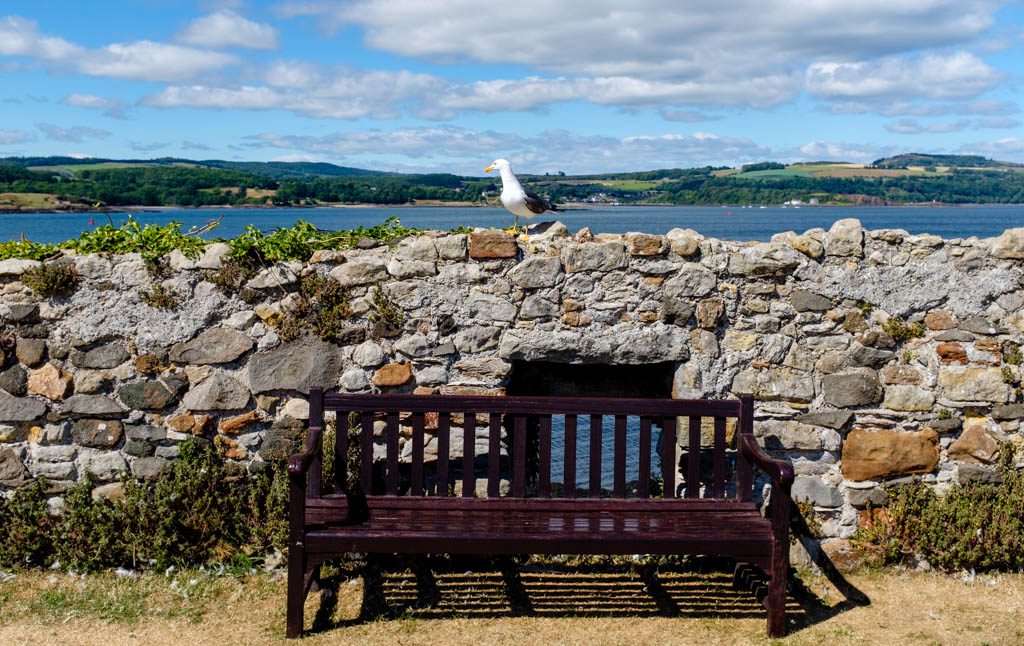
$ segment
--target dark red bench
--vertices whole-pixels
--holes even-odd
[[[324,561],[350,553],[385,554],[687,554],[730,556],[760,568],[769,579],[765,600],[770,637],[784,634],[789,538],[789,490],[794,476],[790,464],[771,459],[753,439],[753,399],[749,394],[726,400],[697,400],[325,394],[314,388],[310,395],[310,428],[302,452],[290,458],[290,520],[287,637],[302,634],[304,600]],[[589,488],[578,493],[575,486],[565,486],[558,497],[552,497],[551,459],[552,416],[564,416],[565,433],[563,461],[566,483],[576,483],[576,437],[581,431],[590,433]],[[663,446],[674,446],[681,417],[688,434],[683,482],[677,489],[675,460],[663,460],[661,498],[650,495],[658,474],[651,474],[652,429],[660,426]],[[372,455],[374,420],[384,420],[386,457],[379,462],[360,458],[357,475],[347,473],[349,420],[356,420],[359,456]],[[331,484],[322,481],[324,411],[337,411],[335,474]],[[627,498],[627,416],[639,417],[639,460],[634,495]],[[613,482],[610,492],[601,487],[602,416],[613,417]],[[762,517],[753,499],[754,466],[766,473],[773,481],[769,518]],[[424,463],[425,429],[429,422],[437,441],[434,459]],[[474,453],[478,417],[487,431],[488,449],[482,456]],[[403,425],[411,437],[411,461],[400,461],[399,440]],[[727,418],[736,418],[735,447],[727,447]],[[702,417],[714,441],[710,448],[701,448]],[[511,495],[499,496],[502,475],[511,475]],[[449,460],[451,441],[471,449]],[[486,482],[486,495],[477,496],[477,470]],[[501,453],[503,428],[510,447],[504,459]],[[705,453],[705,480],[702,487],[701,453]],[[536,454],[528,459],[529,435]],[[460,480],[461,496],[451,495]],[[528,462],[537,470],[531,478]]]

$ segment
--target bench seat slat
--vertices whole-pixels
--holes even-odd
[[[495,511],[471,509],[427,510],[393,509],[386,512],[378,510],[364,523],[309,529],[306,546],[310,552],[330,552],[345,548],[352,551],[412,553],[430,551],[434,542],[448,553],[510,552],[551,553],[678,553],[685,552],[741,554],[747,556],[764,556],[770,553],[772,538],[770,522],[755,511],[720,511],[694,514],[682,511],[663,513],[612,513],[586,510],[568,511]],[[460,528],[453,534],[452,527]]]

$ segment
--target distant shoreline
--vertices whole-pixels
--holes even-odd
[[[404,209],[409,208],[485,208],[502,209],[500,205],[456,202],[431,202],[427,203],[405,204],[377,204],[373,203],[281,206],[273,205],[206,205],[197,207],[187,206],[154,206],[132,205],[97,209],[85,208],[36,209],[28,208],[0,208],[0,215],[49,214],[88,214],[97,215],[130,213],[134,212],[205,211],[264,210],[268,211],[293,210],[365,209],[370,208]],[[805,204],[797,206],[776,204],[763,205],[769,208],[832,208],[869,207],[874,208],[927,207],[964,208],[987,207],[1022,207],[1024,203],[898,203],[863,205],[855,204],[825,204],[811,205]],[[559,204],[560,210],[576,210],[618,208],[660,208],[685,207],[743,209],[759,209],[762,205],[718,204],[646,204],[624,203],[619,204],[571,202]]]

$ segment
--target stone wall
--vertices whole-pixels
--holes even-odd
[[[665,236],[568,234],[558,223],[522,242],[496,230],[464,235],[428,234],[385,247],[367,243],[349,252],[316,252],[309,261],[268,266],[239,289],[223,289],[209,282],[222,274],[227,245],[212,243],[198,260],[171,253],[169,275],[156,279],[139,256],[65,256],[82,277],[77,290],[66,298],[37,298],[19,279],[34,261],[0,261],[3,368],[0,377],[0,488],[9,490],[44,475],[55,495],[88,473],[98,483],[113,482],[125,468],[140,478],[153,478],[189,436],[204,437],[241,470],[290,452],[309,413],[304,396],[312,384],[352,391],[479,393],[502,395],[515,360],[616,364],[675,362],[675,397],[717,397],[752,391],[758,399],[755,432],[769,450],[792,461],[798,474],[794,494],[815,506],[827,536],[848,537],[857,527],[859,509],[886,501],[884,487],[918,477],[942,489],[957,481],[997,479],[993,464],[999,442],[1014,442],[1022,458],[1021,344],[1024,331],[1024,229],[992,239],[943,239],[896,230],[866,231],[853,219],[824,230],[779,234],[769,243],[731,243],[677,228]],[[307,332],[283,342],[284,322],[310,316],[298,284],[312,274],[335,279],[350,294],[351,316],[325,341]],[[172,311],[151,307],[142,298],[158,282],[181,303]],[[388,324],[380,310],[381,296],[400,311],[401,325]]]

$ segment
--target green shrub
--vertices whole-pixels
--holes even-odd
[[[162,226],[150,224],[142,225],[131,217],[118,228],[109,223],[84,232],[78,237],[61,244],[60,247],[71,249],[81,254],[96,253],[124,254],[129,253],[139,253],[146,261],[151,261],[176,249],[180,250],[188,257],[196,258],[201,254],[206,241],[196,236],[181,232],[179,222],[172,222]]]
[[[294,260],[307,261],[315,250],[340,250],[355,247],[364,237],[385,243],[419,232],[415,229],[403,227],[397,217],[392,216],[380,225],[368,228],[360,226],[349,230],[334,232],[320,230],[315,225],[301,220],[288,228],[277,228],[268,235],[253,226],[247,226],[244,233],[231,241],[231,257],[237,260],[248,259],[261,263]]]
[[[22,275],[21,281],[34,292],[45,297],[53,297],[67,294],[75,290],[78,283],[78,275],[73,264],[61,263],[45,263],[45,264],[26,270]]]
[[[287,538],[287,478],[282,464],[252,476],[233,476],[211,447],[190,440],[181,444],[179,456],[154,484],[123,479],[124,496],[115,502],[92,496],[93,485],[88,479],[65,492],[63,510],[57,515],[49,514],[44,482],[37,482],[0,501],[0,527],[4,527],[4,538],[0,543],[0,568],[50,565],[56,563],[69,570],[86,571],[121,566],[136,568],[151,565],[159,568],[248,560],[273,548],[284,549]]]
[[[171,310],[177,309],[179,305],[179,298],[175,292],[158,283],[148,289],[141,290],[140,295],[142,302],[156,309]]]
[[[919,483],[900,488],[890,493],[890,501],[881,511],[874,525],[858,531],[857,541],[878,551],[881,561],[892,564],[917,553],[932,565],[945,570],[976,569],[1020,570],[1024,565],[1024,489],[1024,473],[1013,467],[1013,451],[1006,445],[1001,450],[1000,483],[994,484],[972,482],[955,486],[943,497],[939,497],[928,487]]]
[[[385,290],[378,284],[374,289],[371,299],[371,310],[369,316],[374,336],[381,337],[387,337],[394,336],[401,332],[401,328],[405,318],[404,313]]]
[[[13,240],[0,242],[0,260],[5,260],[13,258],[29,259],[41,261],[53,255],[57,250],[56,245],[32,242],[23,238],[20,240]]]
[[[0,567],[8,568],[14,567],[42,566],[49,563],[53,550],[55,519],[49,512],[45,490],[46,484],[44,480],[38,480],[27,487],[15,491],[5,499],[0,499],[0,524],[3,534],[0,544]]]
[[[898,317],[889,317],[881,326],[884,331],[897,342],[905,341],[910,339],[923,337],[925,333],[925,328],[921,323],[917,322],[908,324]]]

